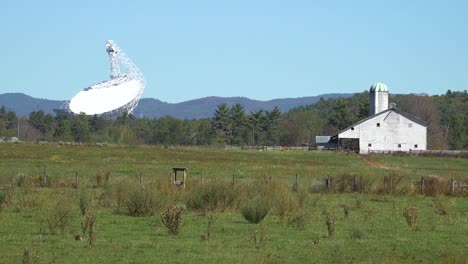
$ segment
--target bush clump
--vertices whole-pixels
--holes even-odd
[[[127,199],[125,200],[125,204],[127,211],[130,216],[147,216],[152,215],[160,209],[162,202],[160,198],[155,191],[147,188],[143,188],[138,186],[132,186],[129,191]]]
[[[248,202],[242,207],[241,212],[243,216],[248,222],[256,224],[260,223],[266,216],[270,210],[270,206],[266,198],[258,196],[252,200]]]
[[[175,204],[171,204],[165,209],[163,213],[161,213],[160,217],[163,224],[168,230],[170,235],[177,235],[179,232],[182,219],[183,208]]]
[[[89,190],[83,189],[81,189],[78,194],[78,202],[80,209],[82,215],[85,215],[86,212],[90,206],[92,201],[92,198],[90,193]]]
[[[230,184],[226,182],[220,181],[211,181],[203,184],[195,188],[191,193],[187,201],[187,207],[194,210],[211,211],[224,211],[227,209],[236,205],[238,194],[237,189]]]
[[[73,217],[72,208],[69,203],[65,200],[59,200],[56,204],[49,207],[45,210],[43,217],[45,224],[49,231],[53,235],[65,232],[71,224]]]

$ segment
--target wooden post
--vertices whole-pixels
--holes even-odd
[[[455,192],[455,181],[453,177],[452,177],[450,181],[451,193],[452,194],[456,193]]]
[[[330,192],[331,186],[331,177],[329,176],[327,176],[326,181],[326,188],[327,192]]]
[[[47,170],[46,172],[47,168],[45,166],[44,170],[43,181],[43,186],[41,187],[46,187],[47,183]]]
[[[424,177],[421,177],[420,190],[422,195],[424,192],[424,186],[425,188],[424,184],[425,186],[424,181]]]
[[[79,185],[78,187],[78,174],[76,170],[75,175],[75,189],[78,189]]]
[[[203,172],[201,172],[201,182],[203,185]]]
[[[356,192],[357,190],[357,183],[356,176],[354,176],[353,181],[353,191]]]
[[[140,185],[142,185],[143,179],[143,174],[144,173],[140,172],[140,178],[139,176]]]
[[[296,174],[295,178],[295,182],[293,187],[293,191],[296,192],[298,192],[298,175]]]
[[[410,180],[410,190],[412,193],[413,189],[413,182],[414,181]]]
[[[233,172],[232,177],[232,185],[236,184],[235,183],[235,175]]]

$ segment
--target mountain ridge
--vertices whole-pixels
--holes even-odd
[[[295,98],[280,98],[264,101],[252,99],[245,97],[230,97],[210,96],[177,103],[168,103],[155,98],[142,98],[132,114],[140,117],[155,118],[159,118],[165,116],[171,116],[177,118],[184,119],[207,118],[212,117],[214,111],[219,104],[225,103],[229,106],[239,103],[244,106],[246,113],[262,109],[266,110],[270,110],[277,106],[283,113],[295,107],[316,103],[322,98],[326,99],[330,98],[347,97],[353,96],[351,93],[337,93],[335,94],[325,94],[314,96],[310,96]],[[5,93],[0,95],[0,106],[5,106],[8,111],[14,111],[20,116],[27,116],[33,111],[42,110],[47,113],[54,114],[53,110],[61,108],[67,102],[64,100],[52,100],[40,98],[36,98],[23,93]]]

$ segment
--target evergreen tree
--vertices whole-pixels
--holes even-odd
[[[264,118],[263,113],[264,115],[264,111],[262,110],[258,110],[260,111],[252,112],[248,118],[248,126],[252,129],[251,142],[253,146],[256,144],[256,134],[260,128],[263,120]]]
[[[336,103],[337,104],[333,107],[333,111],[328,120],[329,123],[338,130],[342,130],[350,125],[354,122],[355,118],[354,114],[352,113],[347,105],[343,99],[339,99]]]
[[[215,130],[219,131],[224,134],[224,138],[225,142],[229,144],[231,141],[231,126],[229,110],[227,106],[228,105],[224,103],[219,105],[218,105],[216,110],[215,111],[214,116],[212,120],[212,125]]]
[[[231,131],[232,135],[230,144],[238,144],[243,142],[242,133],[243,130],[245,126],[246,120],[245,112],[244,107],[240,104],[238,103],[231,107],[231,108],[229,112],[229,122],[231,125]]]

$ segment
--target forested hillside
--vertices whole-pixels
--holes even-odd
[[[0,136],[9,137],[18,135],[18,126],[20,140],[35,141],[39,140],[77,142],[103,142],[123,144],[193,145],[275,145],[292,146],[313,143],[316,135],[332,135],[368,115],[369,103],[369,92],[355,94],[348,98],[330,99],[321,99],[315,104],[297,107],[282,113],[279,107],[268,110],[246,111],[244,106],[238,103],[231,106],[224,104],[218,105],[211,118],[184,120],[168,116],[156,119],[144,118],[124,114],[115,120],[106,120],[101,117],[80,115],[72,116],[61,114],[55,116],[45,113],[41,110],[30,113],[29,117],[18,119],[14,112],[8,111],[3,106],[0,110]],[[390,102],[396,103],[399,109],[426,121],[428,128],[428,149],[468,149],[468,98],[467,91],[453,92],[449,90],[446,94],[433,96],[417,95],[398,95],[390,98]]]

